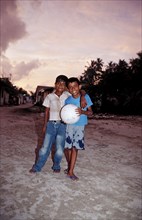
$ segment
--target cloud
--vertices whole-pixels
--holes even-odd
[[[43,0],[37,0],[35,1],[36,0],[30,2],[33,8],[35,9],[39,9],[39,8],[42,4]]]
[[[26,29],[25,23],[21,20],[18,14],[17,6],[16,4],[17,0],[7,1],[1,1],[1,19],[0,28],[1,32],[0,49],[1,53],[6,51],[10,43],[13,43],[24,37],[27,34]]]
[[[15,81],[19,80],[28,76],[29,76],[29,75],[33,70],[38,69],[42,64],[38,61],[40,60],[34,60],[27,62],[21,61],[23,62],[15,63],[11,63],[9,59],[7,57],[3,56],[2,55],[1,66],[2,66],[1,71],[1,75],[4,77],[9,77],[10,75],[12,76],[12,80]]]
[[[38,68],[40,66],[40,62],[38,60],[35,60],[31,61],[27,63],[26,63],[23,61],[19,63],[13,68],[14,74],[13,76],[14,80],[18,80],[26,76],[28,76],[31,71]]]

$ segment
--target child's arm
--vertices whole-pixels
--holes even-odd
[[[79,115],[84,114],[87,116],[92,116],[93,114],[93,112],[91,106],[86,109],[88,110],[82,110],[81,108],[77,108],[77,110],[76,110]]]
[[[93,114],[93,112],[91,107],[92,106],[88,107],[86,111],[81,109],[81,114],[84,114],[88,116],[92,116]]]
[[[46,130],[46,126],[49,119],[49,110],[51,109],[46,107],[45,112],[44,119],[43,132],[44,134]]]
[[[80,104],[81,108],[85,108],[87,104],[87,102],[85,98],[86,93],[84,89],[83,91],[81,88],[80,92],[81,96],[80,97]]]

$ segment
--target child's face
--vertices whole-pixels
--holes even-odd
[[[62,93],[64,90],[65,92],[66,87],[66,83],[64,81],[60,81],[60,82],[55,83],[55,87],[56,91]]]
[[[71,93],[73,97],[78,98],[76,97],[80,96],[80,87],[77,82],[73,82],[68,84],[68,89],[70,93]]]

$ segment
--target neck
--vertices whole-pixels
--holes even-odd
[[[63,92],[55,91],[55,93],[57,96],[61,96]]]
[[[80,94],[76,94],[78,95],[72,95],[74,99],[75,98],[76,98],[80,97]]]

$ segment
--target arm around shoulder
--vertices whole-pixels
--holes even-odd
[[[87,116],[92,116],[93,114],[93,112],[91,107],[92,106],[88,107],[86,111],[81,109],[81,114],[85,114]]]

